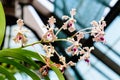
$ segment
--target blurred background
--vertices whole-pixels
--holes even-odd
[[[59,55],[64,55],[67,59],[67,61],[71,60],[78,63],[75,67],[68,67],[65,71],[64,75],[66,79],[67,80],[120,80],[120,29],[120,0],[2,0],[3,5],[6,17],[6,32],[3,44],[2,45],[1,49],[18,47],[20,45],[13,43],[13,38],[15,35],[14,29],[17,27],[16,20],[20,18],[24,20],[25,25],[24,28],[26,28],[30,30],[30,31],[31,32],[27,33],[28,40],[29,38],[28,44],[40,40],[43,33],[44,33],[43,26],[46,24],[49,17],[54,16],[58,22],[54,25],[59,28],[62,26],[63,22],[61,18],[64,14],[70,16],[69,12],[72,8],[76,8],[77,13],[75,17],[76,21],[77,21],[75,25],[76,25],[77,31],[83,28],[90,27],[91,27],[90,22],[93,20],[100,21],[101,17],[105,17],[105,22],[106,20],[107,25],[105,29],[105,33],[106,44],[100,43],[93,43],[91,37],[88,36],[90,35],[86,35],[84,40],[81,42],[85,45],[82,46],[94,46],[95,50],[91,52],[90,62],[91,60],[91,65],[87,65],[84,61],[77,61],[77,56],[70,57],[65,51],[65,48],[70,44],[68,43],[63,42],[57,43],[57,42],[52,45],[54,45],[56,50],[61,54]],[[17,77],[17,80],[31,80],[30,76],[29,78],[25,73],[18,74],[20,73],[15,73],[15,77]],[[70,33],[67,31],[63,31],[57,36],[60,38],[67,38],[65,37],[70,36],[75,33]],[[50,71],[49,74],[51,80],[58,80],[56,74],[52,71]],[[40,53],[45,54],[44,49],[43,51],[42,47],[38,44],[34,46]],[[26,49],[34,51],[33,47],[28,47],[24,49]]]

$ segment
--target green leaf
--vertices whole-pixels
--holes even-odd
[[[11,64],[21,71],[25,72],[26,73],[34,80],[40,80],[40,79],[36,73],[35,75],[35,73],[24,66],[18,63],[13,60],[1,57],[0,60],[0,62],[5,62],[3,63]]]
[[[58,77],[59,80],[65,80],[64,76],[63,75],[59,69],[57,67],[53,66],[50,68],[55,72]]]
[[[4,75],[0,75],[0,80],[5,80],[5,79]]]
[[[39,55],[38,53],[27,50],[21,49],[22,48],[17,48],[15,49],[8,49],[2,50],[3,52],[6,51],[13,53],[19,54],[30,57],[34,58],[44,63],[44,59],[43,61],[44,56],[43,55]],[[60,80],[65,80],[63,75],[59,69],[57,67],[53,66],[50,68],[55,72],[59,79]],[[51,63],[53,63],[52,61]],[[0,52],[1,53],[1,50]],[[6,52],[6,54],[7,54],[7,53]],[[1,57],[1,54],[0,55]]]
[[[0,48],[3,41],[5,29],[5,16],[1,2],[0,0]]]
[[[26,57],[28,56],[24,56],[18,53],[21,53],[16,50],[4,49],[5,50],[1,50],[0,53],[0,57],[10,57],[21,60],[22,61],[24,61],[35,67],[37,69],[39,69],[39,67],[32,59],[28,58]],[[22,54],[24,54],[23,52]],[[26,53],[27,53],[27,52],[26,51]]]
[[[4,74],[8,79],[9,80],[16,80],[14,76],[12,75],[14,74],[12,74],[6,69],[0,66],[0,73]]]
[[[38,53],[31,51],[19,48],[14,48],[16,49],[5,49],[1,51],[7,51],[18,54],[26,56],[32,58],[34,58],[44,63],[44,61],[42,57],[40,56],[43,56],[38,54]]]

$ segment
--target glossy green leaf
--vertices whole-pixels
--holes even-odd
[[[0,0],[0,47],[3,41],[5,30],[5,16],[1,2]]]
[[[26,57],[34,58],[44,63],[44,61],[41,54],[40,56],[38,53],[31,51],[19,48],[15,48],[17,49],[5,49],[1,51],[7,51],[12,52],[17,54],[17,53],[21,55],[28,56]]]
[[[13,74],[12,74],[6,69],[0,66],[0,73],[4,75],[9,79],[7,80],[16,80]]]
[[[5,79],[4,75],[0,75],[0,80],[5,80]]]
[[[16,50],[8,49],[3,49],[5,50],[1,50],[0,53],[0,57],[10,57],[21,60],[22,61],[24,61],[35,67],[37,69],[39,69],[39,67],[32,59],[28,58],[26,58],[28,57],[23,55],[19,54],[22,53]],[[24,54],[23,52],[22,54]],[[27,52],[26,51],[26,53],[27,53]]]
[[[63,75],[59,69],[57,67],[53,66],[50,68],[55,72],[58,77],[59,80],[65,80],[64,76]]]
[[[18,48],[14,49],[7,49],[0,51],[0,53],[3,52],[7,51],[9,53],[6,53],[6,55],[10,53],[9,52],[12,54],[13,53],[19,54],[29,57],[34,58],[44,63],[44,59],[43,61],[44,56],[43,55],[39,55],[38,53],[27,50],[21,49],[22,48]],[[53,66],[50,68],[55,72],[59,79],[60,80],[65,80],[63,75],[59,69],[57,67]],[[0,55],[1,57],[1,53]],[[51,61],[51,63],[52,63],[52,62]]]
[[[35,73],[24,66],[18,63],[13,60],[1,57],[0,60],[0,62],[2,62],[13,65],[14,66],[21,71],[25,72],[27,74],[34,80],[40,80],[40,79],[36,73],[35,75]]]

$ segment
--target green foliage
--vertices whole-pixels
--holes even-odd
[[[57,75],[59,79],[60,80],[65,80],[63,76],[64,75],[62,75],[60,70],[54,66],[51,67],[51,68]]]
[[[5,17],[3,9],[1,2],[0,3],[0,47],[3,41],[5,29]]]
[[[26,73],[34,80],[40,80],[38,76],[32,71],[27,68],[19,63],[18,63],[15,61],[11,59],[1,57],[0,60],[0,62],[4,62],[5,63],[14,65],[15,67],[21,71],[22,71]],[[11,78],[10,80],[12,80]],[[15,80],[15,79],[14,78],[14,80]]]
[[[36,59],[36,60],[44,63],[44,59],[43,61],[44,57],[43,56],[38,54],[38,53],[27,50],[21,49],[22,48],[18,48],[14,49],[5,49],[0,51],[0,62],[7,63],[7,64],[11,64],[19,70],[24,72],[28,74],[33,80],[35,80],[39,79],[40,80],[40,79],[37,74],[36,74],[32,71],[26,67],[15,61],[13,60],[15,59],[26,62],[31,66],[32,66],[36,69],[39,69],[40,67],[35,62],[32,58]],[[62,74],[59,69],[54,66],[51,67],[51,68],[57,75],[59,79],[60,80],[64,80],[64,78]],[[47,80],[50,78],[46,78]]]
[[[0,73],[6,75],[6,76],[8,79],[9,80],[16,80],[13,74],[12,74],[7,70],[4,68],[0,66]],[[2,77],[1,75],[0,80]],[[4,78],[3,77],[3,79],[4,79]]]
[[[28,56],[22,55],[23,53],[17,51],[18,49],[17,50],[13,49],[12,50],[6,49],[1,51],[0,52],[0,57],[11,57],[19,60],[24,61],[29,64],[30,64],[36,68],[37,70],[39,67],[32,59],[28,58],[26,57]]]

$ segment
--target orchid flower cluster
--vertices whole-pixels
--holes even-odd
[[[56,22],[56,20],[53,16],[49,18],[47,26],[46,24],[45,26],[47,30],[47,32],[42,36],[41,41],[38,42],[41,43],[43,48],[46,53],[46,56],[44,60],[45,61],[45,65],[42,67],[41,67],[39,71],[41,72],[43,76],[46,76],[47,75],[49,70],[52,65],[55,66],[61,70],[61,72],[64,72],[65,68],[67,68],[69,66],[75,66],[76,63],[72,61],[68,61],[70,62],[66,63],[66,58],[63,56],[59,54],[58,53],[52,45],[51,43],[53,43],[57,41],[66,41],[72,43],[72,45],[65,49],[66,52],[72,56],[77,55],[83,55],[81,56],[80,56],[79,60],[83,60],[88,63],[90,63],[90,61],[89,60],[91,51],[94,50],[94,47],[83,47],[81,42],[80,44],[80,40],[84,38],[85,36],[85,34],[91,34],[89,35],[93,36],[93,41],[97,42],[101,42],[105,43],[104,34],[105,36],[104,29],[105,25],[106,27],[106,23],[103,18],[98,22],[94,21],[91,22],[92,27],[87,28],[80,30],[77,32],[72,36],[68,38],[64,39],[59,39],[57,36],[61,30],[68,30],[70,32],[74,32],[76,30],[75,25],[76,20],[75,20],[74,16],[76,15],[76,9],[72,9],[70,12],[70,17],[65,15],[61,18],[66,22],[64,22],[62,27],[59,29],[57,31],[56,30],[55,27],[53,27]],[[27,38],[24,33],[25,31],[22,29],[23,23],[24,25],[23,20],[19,19],[17,22],[18,26],[19,27],[18,32],[15,38],[14,39],[15,42],[17,43],[21,42],[23,46],[24,45],[27,45],[26,42],[28,41]],[[54,62],[52,64],[50,58],[55,55],[56,53],[59,58],[59,61],[62,63],[58,63]],[[74,38],[76,37],[77,39],[75,40]],[[32,44],[31,45],[32,45],[36,44],[34,43]],[[55,34],[55,30],[56,32]],[[45,44],[46,43],[48,44]],[[29,45],[31,44],[28,44]]]

